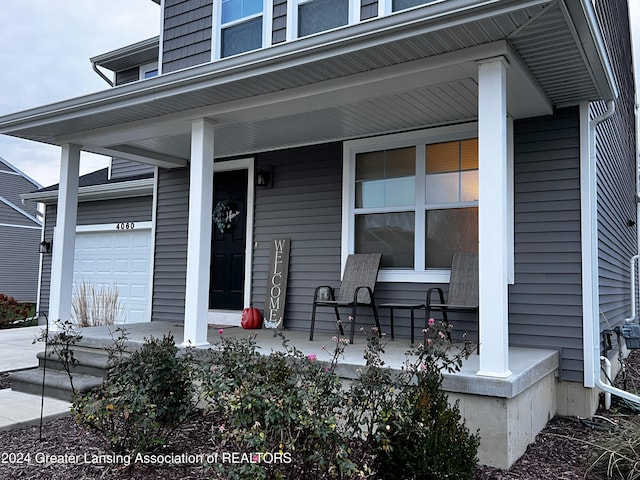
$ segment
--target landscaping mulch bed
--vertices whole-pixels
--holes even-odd
[[[41,432],[38,426],[0,432],[0,478],[39,480],[96,479],[150,479],[183,480],[211,478],[212,472],[205,462],[195,461],[197,453],[210,460],[217,453],[209,440],[212,428],[216,426],[214,419],[195,414],[187,424],[174,434],[171,440],[159,454],[165,456],[148,459],[152,463],[136,462],[131,458],[132,465],[126,466],[126,459],[116,456],[106,448],[105,443],[97,434],[80,429],[70,416],[46,423]],[[589,453],[592,448],[589,444],[608,433],[588,428],[576,418],[557,417],[551,420],[522,457],[507,471],[484,467],[477,467],[475,480],[517,480],[521,479],[550,480],[575,480],[585,478]],[[629,358],[628,388],[633,390],[635,385],[640,385],[640,354],[634,351]],[[597,414],[613,419],[618,419],[622,415],[617,411],[601,412]],[[595,479],[600,477],[589,475],[587,479]]]
[[[11,383],[9,375],[9,373],[0,373],[0,389],[4,389],[11,388]]]

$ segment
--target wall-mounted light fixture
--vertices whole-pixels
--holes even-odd
[[[271,187],[272,183],[272,173],[271,168],[257,169],[255,180],[255,185],[261,187]]]
[[[47,254],[51,253],[51,246],[52,248],[51,242],[49,242],[45,240],[43,240],[39,245],[39,253],[42,254]]]

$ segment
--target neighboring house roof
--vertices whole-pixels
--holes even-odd
[[[109,178],[108,168],[104,168],[79,177],[79,200],[83,201],[98,200],[149,195],[153,193],[154,178],[154,174],[150,173],[114,179]],[[47,204],[52,204],[57,202],[59,185],[57,184],[32,192],[21,195],[21,198],[26,201],[41,202]]]
[[[37,217],[39,213],[36,207],[23,205],[20,199],[20,195],[35,187],[42,188],[42,186],[8,161],[0,156],[0,203],[9,208],[11,213],[7,213],[7,218],[0,219],[0,223],[8,224],[16,226],[34,228],[32,226],[41,227],[42,223]]]
[[[514,61],[509,70],[523,73],[512,80],[514,101],[510,105],[527,102],[520,116],[548,115],[552,106],[575,105],[586,100],[614,100],[617,96],[617,87],[590,1],[579,0],[568,2],[465,0],[435,3],[316,35],[117,87],[108,90],[0,118],[0,133],[57,145],[62,136],[67,142],[82,144],[84,150],[167,167],[186,166],[189,156],[191,123],[194,110],[216,121],[216,157],[221,157],[384,133],[453,121],[451,111],[416,102],[413,96],[428,97],[449,79],[450,89],[444,91],[444,101],[461,97],[459,91],[473,91],[477,83],[476,59],[503,55]],[[439,68],[439,74],[450,73],[445,79],[430,74],[441,59],[449,60],[451,69]],[[477,116],[474,101],[468,102],[472,107],[455,115],[455,120]],[[337,82],[345,95],[334,95],[332,105],[323,94],[335,92]],[[516,91],[526,81],[533,95]],[[283,98],[283,92],[299,93],[297,97]],[[542,45],[554,45],[541,54]],[[375,88],[385,80],[384,89]],[[371,118],[385,119],[373,124]]]

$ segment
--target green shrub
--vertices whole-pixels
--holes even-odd
[[[349,461],[349,440],[339,427],[342,399],[341,383],[334,371],[335,361],[327,365],[317,361],[314,355],[306,356],[283,340],[284,351],[260,356],[254,339],[223,338],[204,374],[202,385],[208,413],[222,419],[219,427],[213,432],[212,440],[219,450],[245,453],[257,461],[237,464],[216,465],[216,473],[223,479],[247,479],[343,478],[344,474],[354,472],[355,466]],[[261,454],[268,454],[267,461],[261,461]]]
[[[351,416],[348,424],[354,435],[360,434],[365,440],[365,446],[375,460],[375,468],[379,478],[390,479],[472,479],[474,475],[480,436],[471,434],[462,421],[458,404],[449,405],[446,394],[442,389],[442,371],[454,372],[459,371],[463,360],[469,353],[466,345],[456,351],[448,339],[447,333],[451,326],[431,319],[425,333],[425,342],[409,352],[402,371],[395,373],[385,368],[380,356],[384,351],[384,346],[374,331],[365,350],[366,367],[351,387],[348,400]]]
[[[471,435],[462,422],[458,406],[448,404],[446,395],[442,390],[442,370],[457,371],[468,354],[466,349],[453,351],[446,335],[449,326],[433,322],[426,332],[427,343],[409,352],[402,372],[394,371],[386,366],[381,356],[384,352],[384,341],[373,331],[364,350],[366,363],[348,388],[343,385],[335,370],[347,342],[344,338],[335,337],[331,361],[320,363],[314,355],[306,356],[283,341],[283,351],[260,355],[254,338],[222,338],[202,371],[202,396],[209,414],[220,420],[211,437],[216,451],[241,452],[258,461],[214,465],[215,474],[222,479],[333,479],[371,478],[390,479],[469,479],[473,477],[479,439],[477,435]],[[261,462],[259,452],[282,453],[284,461],[272,463]]]
[[[183,423],[194,410],[194,389],[191,375],[190,358],[177,356],[177,350],[172,335],[165,335],[162,340],[152,338],[145,341],[141,349],[128,355],[123,355],[123,338],[116,342],[115,354],[110,355],[114,363],[102,385],[88,393],[77,396],[74,400],[72,409],[78,423],[102,433],[112,449],[119,453],[137,453],[148,452],[165,443],[167,437],[173,429]]]

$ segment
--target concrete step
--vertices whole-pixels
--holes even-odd
[[[84,350],[73,348],[73,357],[76,361],[71,367],[71,372],[74,373],[105,378],[110,367],[111,363],[108,355],[105,351],[96,349]],[[49,350],[46,355],[44,351],[37,354],[39,368],[45,368],[45,363],[48,371],[52,370],[65,371],[63,359],[56,352]]]
[[[70,381],[67,372],[47,369],[44,379],[44,396],[67,401],[71,400],[73,395]],[[43,390],[43,377],[44,369],[38,368],[12,373],[10,375],[12,386],[12,390],[19,392],[37,395],[41,395]],[[76,392],[85,392],[102,384],[104,378],[95,376],[75,373],[72,374],[73,382]]]

